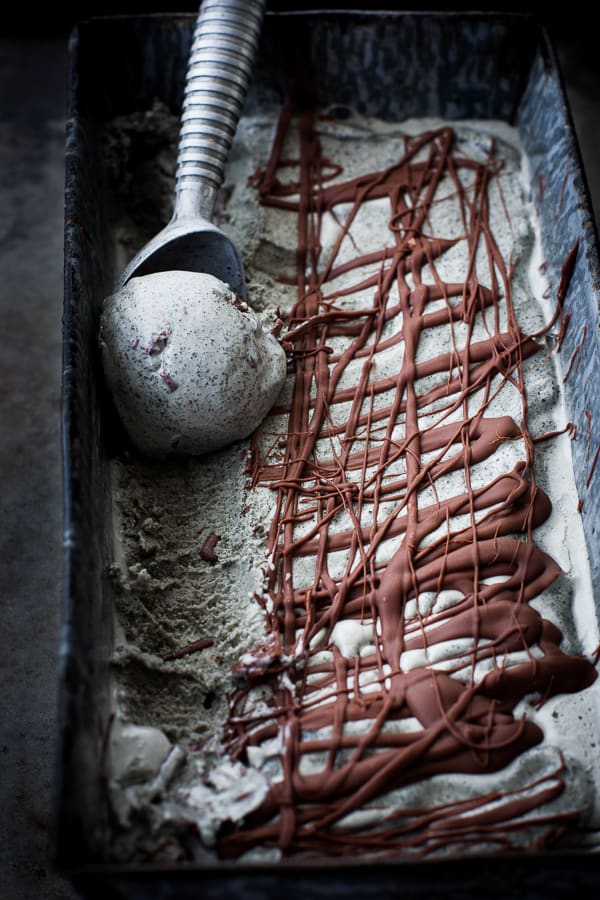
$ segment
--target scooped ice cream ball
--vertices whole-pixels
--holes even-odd
[[[284,383],[286,371],[285,353],[274,336],[265,330],[253,311],[223,283],[211,275],[182,271],[169,271],[133,278],[104,301],[100,335],[105,376],[121,419],[135,445],[148,456],[163,457],[170,453],[197,455],[216,450],[249,435],[260,423],[274,403]]]

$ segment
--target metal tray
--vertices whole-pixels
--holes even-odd
[[[63,393],[65,532],[65,599],[61,651],[60,728],[57,768],[56,864],[90,897],[176,898],[237,896],[242,897],[355,897],[429,896],[444,883],[444,896],[520,896],[549,898],[600,885],[600,859],[584,852],[539,854],[534,857],[487,858],[418,864],[353,862],[302,865],[120,866],[105,863],[109,820],[103,775],[104,744],[109,713],[109,664],[112,635],[112,596],[106,569],[111,558],[109,455],[121,436],[104,392],[98,355],[97,330],[100,305],[117,275],[106,223],[111,198],[102,183],[99,144],[101,124],[118,114],[150,107],[155,96],[178,112],[194,16],[158,16],[94,19],[79,26],[71,41],[70,101],[67,139]],[[600,280],[596,237],[580,159],[554,53],[545,34],[530,17],[503,14],[311,13],[269,15],[265,23],[260,61],[247,103],[249,110],[277,104],[290,78],[298,90],[311,91],[317,103],[349,104],[360,112],[398,120],[411,116],[502,118],[519,126],[541,215],[545,255],[555,266],[549,277],[557,285],[562,262],[577,236],[582,241],[565,307],[579,327],[568,329],[561,352],[566,365],[571,358],[584,323],[588,327],[584,357],[565,385],[568,416],[578,427],[580,438],[572,447],[596,594],[600,599],[600,555],[596,541],[600,522],[600,465],[590,480],[594,449],[589,426],[600,418],[597,384],[600,378],[598,315]]]

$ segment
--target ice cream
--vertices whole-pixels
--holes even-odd
[[[101,325],[101,343],[105,374],[118,411],[131,438],[138,448],[150,456],[163,457],[170,453],[197,455],[211,452],[247,436],[257,427],[273,404],[284,383],[286,372],[285,354],[275,337],[265,329],[253,311],[223,283],[211,275],[184,271],[168,271],[134,278],[105,300]]]
[[[341,854],[409,858],[538,848],[575,829],[588,834],[600,823],[595,787],[600,779],[594,736],[599,696],[592,659],[598,636],[570,458],[570,446],[550,328],[553,315],[517,133],[502,123],[382,122],[374,119],[306,116],[275,125],[268,117],[242,121],[230,171],[225,211],[262,310],[282,304],[293,366],[276,407],[254,436],[245,458],[230,451],[166,469],[115,460],[117,547],[116,703],[124,721],[160,729],[173,743],[160,773],[121,789],[119,764],[112,784],[120,821],[112,850],[121,860],[158,851],[167,858],[211,854],[248,859]]]

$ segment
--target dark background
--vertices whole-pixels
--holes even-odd
[[[441,11],[502,11],[534,15],[547,29],[556,46],[565,78],[593,203],[596,219],[600,219],[600,163],[596,149],[600,144],[600,57],[597,28],[590,20],[590,11],[594,7],[576,0],[556,4],[485,2],[460,3],[446,2],[414,2],[406,4],[377,0],[371,3],[342,0],[267,0],[267,11],[319,9],[336,9]],[[29,4],[17,1],[1,12],[0,35],[25,40],[66,37],[78,22],[89,17],[167,12],[197,12],[199,2],[180,2],[131,0],[127,3],[69,2],[59,5],[45,4],[33,12]]]
[[[597,44],[597,33],[594,27],[590,27],[588,16],[589,4],[575,3],[546,4],[489,2],[457,3],[446,2],[414,3],[387,2],[383,0],[371,3],[334,0],[327,2],[304,0],[267,0],[267,9],[274,11],[298,9],[371,9],[375,10],[396,9],[421,10],[476,11],[508,11],[537,14],[555,35],[574,38],[580,43],[592,46]],[[184,11],[195,12],[200,4],[192,2],[153,2],[104,3],[82,2],[61,4],[45,4],[33,13],[29,4],[12,4],[11,9],[2,13],[3,21],[0,30],[5,29],[7,33],[46,34],[58,34],[67,32],[77,21],[91,16],[173,11]]]
[[[41,8],[16,0],[0,19],[0,464],[0,685],[0,900],[73,900],[75,893],[53,870],[49,857],[56,716],[56,681],[62,589],[62,490],[60,422],[64,161],[64,128],[67,76],[67,36],[77,22],[90,16],[171,11],[196,12],[197,3],[138,2],[45,4]],[[540,17],[556,42],[597,220],[600,216],[600,64],[597,33],[583,4],[572,2],[544,10]],[[268,10],[309,9],[402,9],[401,3],[297,2],[268,1]],[[466,4],[447,3],[409,4],[408,9],[508,11],[539,13],[534,5],[496,3]],[[552,897],[569,896],[558,888]]]
[[[553,4],[486,2],[459,3],[447,2],[405,2],[380,0],[371,3],[343,0],[267,0],[267,11],[319,9],[336,9],[441,11],[502,11],[534,15],[547,29],[557,48],[561,65],[566,76],[569,98],[576,120],[576,128],[581,140],[584,166],[587,173],[597,220],[600,216],[600,166],[596,166],[596,147],[600,146],[600,57],[597,28],[590,20],[590,12],[594,7],[577,0]],[[59,5],[45,4],[33,13],[28,3],[16,1],[7,10],[3,10],[0,21],[0,34],[19,38],[54,37],[67,36],[78,21],[95,16],[138,14],[157,12],[197,12],[199,2],[171,2],[167,0],[118,2],[69,2]],[[589,152],[583,134],[590,135]]]

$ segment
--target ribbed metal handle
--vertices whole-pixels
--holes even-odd
[[[188,66],[180,133],[176,178],[174,218],[201,216],[211,220],[217,192],[223,180],[225,165],[241,111],[258,44],[266,0],[203,0],[197,20]]]

